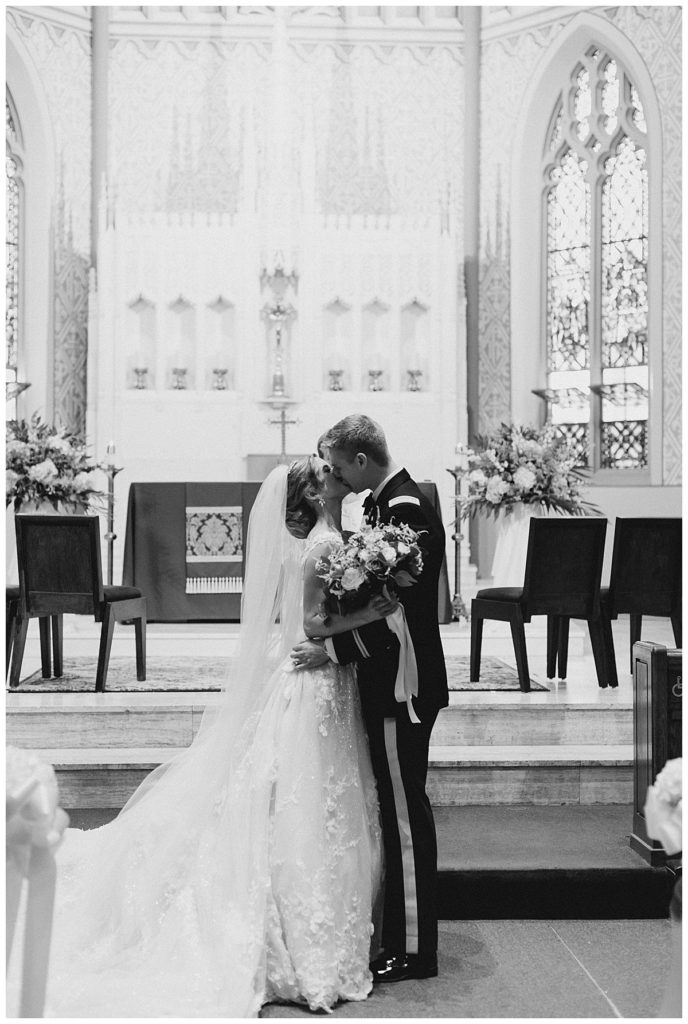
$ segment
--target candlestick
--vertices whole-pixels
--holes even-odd
[[[469,616],[465,603],[461,595],[460,586],[461,544],[464,538],[461,529],[461,491],[462,479],[466,472],[469,465],[465,447],[459,441],[455,448],[455,467],[447,470],[455,479],[455,501],[454,532],[452,536],[455,547],[454,573],[455,579],[454,596],[452,600],[452,621],[468,620]]]
[[[107,544],[107,585],[112,587],[113,583],[114,543],[116,536],[114,529],[114,507],[115,503],[114,490],[114,480],[116,475],[122,471],[122,467],[116,467],[114,463],[115,451],[114,441],[109,441],[106,450],[106,462],[103,468],[108,480],[107,501],[107,531],[105,535],[105,540]]]

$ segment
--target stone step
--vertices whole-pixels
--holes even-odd
[[[633,804],[540,806],[522,805],[436,807],[434,812],[438,845],[438,905],[441,920],[555,920],[571,919],[598,920],[666,918],[675,875],[663,868],[651,868],[629,845],[633,819]],[[71,811],[71,826],[78,828],[94,828],[111,821],[117,811],[80,809]]]
[[[627,803],[633,798],[633,745],[623,744],[606,746],[569,744],[552,746],[507,746],[431,747],[427,790],[432,803],[437,806],[523,804],[543,805]]]
[[[563,747],[559,745],[538,748],[522,747],[433,747],[430,752],[428,790],[432,803],[438,806],[521,804],[539,805],[628,803],[632,800],[633,780],[633,751],[630,745],[616,745],[603,749],[587,745]],[[123,748],[112,750],[85,748],[39,749],[38,755],[53,765],[57,773],[61,802],[65,808],[120,808],[150,771],[175,752],[175,748]]]
[[[147,652],[150,657],[188,656],[197,650],[200,657],[230,657],[237,648],[240,626],[234,623],[213,625],[203,624],[162,624],[150,623],[147,629]],[[97,657],[101,625],[84,616],[64,616],[64,659],[72,657]],[[487,621],[484,625],[483,638],[483,654],[504,658],[510,664],[515,665],[513,644],[508,623]],[[526,642],[532,671],[544,673],[546,661],[546,620],[541,616],[526,625]],[[470,624],[463,622],[459,624],[446,624],[440,628],[445,655],[470,655]],[[134,626],[116,624],[110,657],[134,657]],[[572,659],[589,652],[589,640],[584,622],[572,621],[570,626],[569,655]],[[39,634],[37,621],[32,620],[29,626],[23,664],[40,660]]]
[[[126,694],[127,704],[108,702],[119,695],[103,694],[101,706],[88,704],[85,694],[44,695],[41,706],[15,705],[7,710],[6,741],[20,747],[68,748],[165,747],[187,747],[197,731],[208,696],[200,692],[186,695],[168,694],[169,700],[156,700],[155,694]],[[633,711],[631,707],[602,707],[595,705],[524,703],[504,693],[489,695],[498,698],[477,705],[460,700],[465,694],[452,694],[452,704],[440,712],[433,731],[433,742],[438,746],[508,745],[631,744],[633,739]],[[48,697],[60,697],[53,706],[44,706]]]
[[[584,744],[590,745],[633,744],[633,710],[630,706],[602,707],[598,704],[546,704],[549,694],[536,694],[532,691],[517,701],[509,694],[489,694],[493,699],[479,704],[457,701],[441,711],[433,729],[432,738],[434,746],[487,746],[492,744],[504,747],[514,745],[526,746]],[[451,694],[451,700],[460,695]]]

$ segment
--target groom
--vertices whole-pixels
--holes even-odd
[[[425,790],[431,731],[440,708],[448,704],[447,680],[437,614],[438,581],[446,538],[440,518],[406,470],[392,462],[382,427],[365,415],[351,415],[338,422],[320,441],[335,476],[355,492],[371,489],[363,508],[369,522],[404,523],[420,533],[419,543],[423,550],[424,568],[416,584],[399,592],[416,656],[418,672],[418,696],[412,701],[421,724],[412,724],[406,704],[396,702],[394,692],[400,644],[383,620],[325,640],[327,656],[340,663],[356,662],[361,699],[379,797],[385,853],[385,896],[382,935],[383,954],[370,966],[376,983],[437,976],[437,920],[436,897],[437,851],[433,813]],[[311,668],[327,660],[322,648],[307,641],[292,652],[296,665]]]

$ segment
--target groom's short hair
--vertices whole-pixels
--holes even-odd
[[[359,452],[364,453],[377,464],[383,467],[387,466],[391,460],[384,431],[378,423],[366,415],[360,414],[355,414],[346,417],[339,421],[322,436],[321,441],[324,448],[335,449],[342,452],[350,460]]]

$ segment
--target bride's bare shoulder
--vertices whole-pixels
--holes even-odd
[[[324,557],[334,549],[341,546],[344,542],[341,534],[334,529],[326,530],[313,530],[306,540],[304,550],[304,558],[320,558]]]

